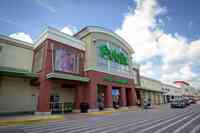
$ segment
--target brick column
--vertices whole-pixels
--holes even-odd
[[[124,91],[126,91],[124,87],[120,88],[120,106],[126,106],[127,105],[126,98],[126,92]]]
[[[108,85],[106,89],[105,87],[105,93],[103,94],[105,94],[104,98],[105,102],[105,108],[112,108],[113,107],[112,94],[112,87],[110,84],[109,87]]]
[[[75,101],[74,99],[75,103],[75,109],[80,109],[80,103],[83,102],[84,94],[83,92],[84,88],[84,87],[80,85],[76,87],[75,94]]]
[[[50,103],[49,105],[50,99],[50,94],[52,87],[53,89],[53,85],[52,81],[49,80],[45,80],[41,82],[40,85],[38,100],[38,107],[37,112],[50,112],[50,105],[49,107]]]
[[[135,106],[136,104],[137,97],[136,96],[136,92],[134,88],[126,88],[128,92],[127,93],[128,98],[127,96],[128,102],[127,101],[128,105],[129,106]]]
[[[50,44],[49,45],[48,40],[47,40],[41,45],[44,45],[43,50],[43,63],[42,68],[39,79],[40,84],[39,88],[38,105],[37,110],[38,114],[39,112],[43,114],[47,113],[48,115],[50,112],[50,108],[49,104],[50,100],[51,89],[53,89],[53,81],[49,80],[48,80],[46,76],[51,72],[52,72],[52,48]]]
[[[89,108],[93,110],[96,109],[97,109],[97,104],[96,106],[97,98],[97,84],[96,83],[91,81],[89,85],[87,85],[87,86],[84,90],[85,96],[85,100],[83,100],[89,104]]]

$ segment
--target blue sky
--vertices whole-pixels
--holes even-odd
[[[200,25],[200,7],[199,9],[200,1],[198,0],[120,0],[43,0],[1,0],[0,9],[0,34],[6,35],[26,41],[31,41],[36,39],[43,28],[48,25],[61,30],[66,33],[71,34],[79,30],[85,26],[92,25],[101,26],[112,30],[123,37],[135,50],[134,60],[140,64],[141,64],[141,73],[146,76],[158,79],[171,84],[175,80],[185,80],[196,86],[200,85],[200,35],[199,29]]]
[[[25,32],[30,34],[33,38],[37,37],[44,25],[52,26],[57,28],[61,28],[67,25],[71,25],[76,26],[78,30],[83,27],[87,25],[97,25],[105,27],[114,30],[120,26],[123,20],[124,15],[127,13],[130,8],[135,8],[135,2],[132,0],[93,0],[83,0],[85,1],[77,0],[58,0],[60,1],[52,0],[13,0],[2,0],[0,6],[0,33],[8,35],[17,32]],[[187,0],[175,0],[177,1],[169,0],[160,0],[159,4],[166,7],[168,11],[166,16],[162,16],[165,24],[164,30],[169,33],[178,33],[184,36],[188,37],[189,40],[197,39],[200,35],[198,27],[200,27],[200,23],[199,8],[200,1],[196,0],[189,1]]]

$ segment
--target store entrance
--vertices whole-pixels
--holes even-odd
[[[116,110],[117,109],[119,108],[120,100],[120,94],[119,89],[121,88],[116,87],[112,87],[112,94],[113,106]]]
[[[100,111],[103,110],[104,110],[105,104],[104,106],[105,98],[104,100],[106,86],[102,85],[97,85],[97,106]]]

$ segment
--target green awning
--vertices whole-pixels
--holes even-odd
[[[27,70],[14,68],[10,67],[2,66],[0,66],[0,75],[3,76],[19,77],[24,78],[30,78],[34,79],[38,78],[38,75],[35,73],[31,72]]]
[[[51,73],[47,75],[47,78],[50,79],[59,79],[70,80],[84,82],[88,82],[91,80],[87,77],[83,77],[75,75],[67,74],[55,73]]]

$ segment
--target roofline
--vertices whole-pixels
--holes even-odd
[[[146,77],[142,75],[139,77],[146,79],[153,81],[155,81],[161,83],[163,83],[161,81],[148,77]]]
[[[132,54],[135,53],[135,52],[132,47],[128,44],[126,40],[125,40],[119,35],[112,31],[112,30],[104,28],[105,27],[95,26],[87,26],[83,28],[78,32],[76,33],[72,36],[76,37],[82,33],[83,31],[87,31],[87,29],[89,33],[96,32],[100,32],[104,33],[109,34],[114,37],[127,47]],[[97,31],[91,31],[90,32],[91,28],[96,28]],[[84,34],[83,36],[85,36]]]
[[[32,43],[27,42],[17,39],[12,38],[8,36],[2,35],[0,33],[0,40],[2,40],[8,42],[9,42],[10,45],[13,45],[19,47],[25,48],[31,50],[35,49],[34,48],[34,44]]]
[[[181,88],[176,86],[165,83],[162,83],[162,87],[164,85],[171,87],[178,88],[176,89],[181,89]]]
[[[47,39],[51,39],[57,41],[59,41],[54,38],[49,38],[48,36],[49,34],[53,34],[61,38],[63,38],[67,40],[68,41],[75,42],[73,43],[80,44],[80,48],[77,49],[85,50],[84,46],[84,42],[83,42],[80,40],[74,37],[62,32],[59,30],[58,29],[47,26],[47,27],[44,28],[40,34],[38,38],[35,42],[35,48],[39,46],[43,41]]]
[[[176,84],[177,83],[182,83],[189,86],[190,84],[182,80],[178,80],[173,82]]]

